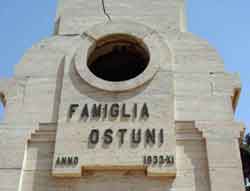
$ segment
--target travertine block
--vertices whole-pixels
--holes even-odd
[[[171,28],[178,31],[185,28],[185,24],[183,25],[185,19],[184,8],[184,0],[174,1],[169,0],[162,2],[164,1],[160,1],[138,0],[132,2],[126,0],[121,3],[108,1],[105,1],[106,10],[112,19],[129,19],[133,18],[133,21],[138,21],[145,24],[154,26],[155,30],[162,31],[167,31]],[[102,10],[102,5],[101,1],[97,1],[87,2],[88,7],[86,10],[86,1],[80,1],[76,0],[72,1],[67,1],[63,0],[59,2],[59,6],[57,14],[57,18],[59,19],[59,34],[80,34],[87,29],[95,24],[108,21]],[[141,9],[141,4],[145,5],[143,9]],[[84,21],[87,17],[86,23]],[[81,10],[85,9],[85,11]],[[128,12],[130,13],[128,16]]]
[[[223,62],[218,54],[215,49],[212,48],[207,42],[196,37],[189,33],[179,33],[177,37],[172,40],[170,38],[169,40],[175,53],[175,56],[174,71],[178,72],[199,73],[205,73],[207,74],[211,72],[224,72],[224,66]]]
[[[27,141],[28,136],[31,129],[29,128],[17,128],[10,125],[12,124],[7,124],[9,125],[0,125],[0,133],[1,137],[0,142],[0,148],[1,152],[0,157],[0,169],[20,169],[22,168],[23,158],[25,150],[25,145]]]
[[[1,169],[0,172],[0,190],[5,191],[17,191],[19,187],[19,182],[21,173],[21,169]]]
[[[176,111],[175,116],[176,120],[181,121],[191,121],[195,120],[200,121],[206,121],[210,120],[221,121],[232,121],[234,117],[233,116],[233,109],[231,99],[230,97],[222,96],[206,96],[202,97],[188,96],[176,96],[175,101]]]

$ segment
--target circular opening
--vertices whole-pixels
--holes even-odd
[[[145,44],[140,40],[134,37],[126,35],[110,35],[99,40],[98,40],[94,48],[90,53],[88,59],[88,67],[93,74],[102,79],[108,81],[116,82],[129,80],[134,78],[139,75],[147,68],[150,58],[148,50]]]

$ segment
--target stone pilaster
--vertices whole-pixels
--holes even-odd
[[[242,169],[241,159],[240,157],[239,140],[243,131],[243,125],[239,123],[229,122],[197,122],[196,127],[202,132],[204,137],[206,141],[206,145],[208,164],[209,171],[210,187],[211,191],[244,191],[244,187]]]

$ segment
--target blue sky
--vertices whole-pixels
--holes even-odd
[[[247,127],[250,127],[250,67],[250,61],[249,57],[250,53],[250,0],[233,1],[225,0],[188,0],[187,5],[188,25],[189,31],[209,41],[211,45],[216,48],[224,60],[227,71],[240,73],[243,85],[243,89],[236,115],[236,119],[245,123]],[[18,63],[20,59],[27,49],[31,47],[35,43],[52,34],[54,17],[55,17],[56,4],[56,0],[45,0],[41,1],[27,0],[23,1],[17,0],[3,0],[0,4],[0,21],[1,25],[0,46],[0,77],[11,77],[13,74],[14,65]],[[0,106],[0,119],[2,115],[2,109]]]

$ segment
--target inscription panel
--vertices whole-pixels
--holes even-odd
[[[146,170],[148,176],[175,176],[175,135],[173,123],[173,119],[169,118],[171,115],[169,110],[172,106],[171,104],[158,98],[154,100],[154,103],[139,102],[133,103],[109,103],[69,104],[67,114],[67,118],[65,123],[61,123],[58,128],[54,161],[53,168],[53,175],[58,176],[81,176],[82,170]]]

